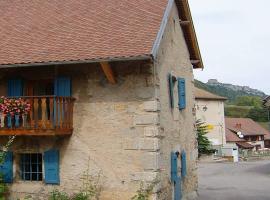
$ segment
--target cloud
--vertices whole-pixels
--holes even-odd
[[[247,85],[254,88],[260,89],[269,94],[270,90],[269,84],[266,84],[270,74],[270,64],[267,60],[269,52],[268,48],[270,44],[270,28],[268,25],[268,19],[270,19],[270,12],[268,11],[270,4],[270,0],[260,0],[256,1],[250,0],[189,0],[192,12],[198,39],[206,70],[202,71],[195,70],[195,77],[201,80],[206,81],[211,78],[216,78],[223,82],[227,82],[242,85]]]

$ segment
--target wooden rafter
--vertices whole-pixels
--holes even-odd
[[[190,25],[190,21],[186,20],[188,21],[184,21],[180,20],[180,24],[181,26],[185,26]]]
[[[106,77],[111,84],[116,84],[116,80],[110,64],[107,62],[100,62],[101,67]]]

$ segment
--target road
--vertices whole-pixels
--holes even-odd
[[[199,200],[270,200],[270,161],[256,161],[252,162],[228,163],[200,163],[198,171],[199,175]]]

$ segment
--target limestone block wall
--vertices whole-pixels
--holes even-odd
[[[55,188],[70,193],[78,191],[82,185],[81,176],[89,168],[89,172],[94,176],[100,173],[102,190],[100,199],[105,200],[126,200],[131,198],[138,189],[141,181],[147,182],[151,182],[157,178],[160,165],[160,149],[159,130],[158,126],[160,122],[159,114],[160,106],[159,102],[155,98],[155,92],[153,78],[153,65],[143,62],[129,62],[125,63],[112,63],[118,82],[115,86],[108,83],[99,65],[94,64],[90,65],[80,65],[62,66],[55,68],[27,68],[6,72],[6,76],[2,81],[4,84],[9,75],[14,75],[23,74],[23,78],[37,77],[41,74],[45,77],[53,77],[58,75],[65,76],[70,76],[72,79],[72,94],[76,99],[74,107],[74,128],[73,135],[69,137],[17,137],[12,147],[14,155],[14,182],[10,187],[12,198],[16,199],[27,195],[31,195],[36,199],[46,199],[47,194]],[[20,169],[19,165],[20,153],[41,153],[52,148],[56,148],[60,150],[60,186],[46,185],[43,181],[37,182],[22,181],[20,177]],[[0,141],[4,143],[4,137]]]
[[[175,4],[174,5],[164,34],[162,40],[157,59],[155,63],[155,76],[156,98],[160,105],[160,130],[162,130],[160,142],[160,146],[161,168],[160,175],[162,178],[162,189],[164,192],[160,193],[159,199],[171,199],[173,189],[170,180],[170,172],[171,168],[170,163],[170,153],[173,151],[180,151],[185,150],[187,154],[187,176],[183,181],[183,192],[184,198],[195,199],[197,196],[197,153],[197,145],[195,129],[194,125],[195,121],[194,96],[193,87],[194,89],[193,68],[189,58],[189,54],[179,22],[178,12]],[[168,73],[171,73],[177,77],[185,78],[186,84],[186,108],[182,110],[179,110],[178,105],[178,98],[177,83],[174,88],[174,97],[175,107],[171,110],[169,100],[169,89],[167,77]]]

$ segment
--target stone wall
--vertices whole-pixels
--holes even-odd
[[[7,76],[19,75],[25,77],[53,77],[57,75],[66,75],[72,77],[73,95],[76,99],[74,110],[74,131],[72,137],[17,137],[13,147],[15,163],[14,168],[15,180],[10,189],[14,198],[31,194],[36,199],[42,199],[48,192],[55,188],[71,193],[79,189],[82,183],[80,178],[85,170],[89,169],[90,174],[96,175],[100,173],[102,182],[101,200],[126,200],[131,198],[139,188],[140,182],[150,183],[156,180],[161,181],[155,186],[153,199],[167,200],[172,198],[173,187],[170,181],[170,152],[185,150],[187,154],[187,176],[183,181],[183,190],[184,198],[196,198],[197,180],[196,165],[197,157],[196,140],[194,126],[194,118],[193,71],[187,48],[179,22],[176,6],[174,6],[161,43],[157,58],[153,64],[141,61],[112,63],[113,69],[116,74],[118,84],[114,85],[108,83],[98,64],[61,66],[57,67],[48,67],[12,69],[2,71],[7,75],[1,78],[0,83],[4,84]],[[51,148],[60,148],[60,186],[46,185],[42,182],[25,182],[20,180],[19,175],[18,154],[24,152],[43,152]],[[170,72],[186,80],[186,88],[187,104],[185,109],[180,111],[177,106],[172,110],[169,105],[167,74]],[[0,88],[0,94],[5,95],[5,88],[2,84]],[[177,87],[175,87],[175,103],[178,97]]]
[[[153,65],[137,61],[139,62],[116,63],[112,63],[113,68],[116,73],[118,83],[114,85],[109,84],[103,74],[99,65],[80,65],[63,66],[56,68],[27,68],[5,71],[6,76],[0,81],[5,85],[7,77],[21,75],[24,79],[28,79],[32,77],[39,77],[41,73],[44,78],[59,75],[66,75],[72,77],[72,94],[76,99],[74,109],[74,131],[72,137],[17,137],[12,149],[14,153],[14,182],[11,187],[11,192],[14,198],[24,196],[30,194],[36,199],[45,197],[48,192],[55,188],[71,193],[79,189],[82,183],[80,178],[89,165],[90,170],[90,174],[96,175],[100,173],[102,180],[102,194],[101,199],[108,200],[125,200],[131,198],[139,187],[141,179],[150,182],[156,177],[157,173],[153,172],[157,170],[158,166],[158,156],[159,142],[155,137],[159,134],[156,126],[159,122],[159,118],[158,114],[159,106],[154,99],[153,69]],[[60,186],[56,186],[46,185],[42,182],[27,182],[20,180],[19,169],[19,153],[34,152],[38,152],[42,153],[51,148],[60,148]],[[5,95],[5,89],[2,89],[1,95]]]
[[[160,139],[160,147],[161,169],[160,173],[163,181],[161,189],[166,190],[160,194],[160,199],[171,199],[172,190],[172,186],[170,182],[170,172],[171,168],[170,163],[170,153],[173,151],[180,151],[185,150],[187,154],[187,176],[183,181],[183,192],[184,198],[195,199],[197,195],[196,191],[197,189],[197,147],[196,136],[194,126],[195,119],[194,106],[194,89],[193,68],[189,58],[189,54],[179,22],[179,19],[176,5],[174,5],[161,44],[155,64],[155,74],[156,96],[157,100],[160,104],[161,109],[160,114],[160,130],[162,130],[162,136]],[[186,108],[180,111],[178,107],[178,98],[177,83],[174,88],[174,99],[175,105],[174,109],[170,109],[168,84],[167,77],[168,73],[171,73],[177,77],[185,78],[186,82]]]

